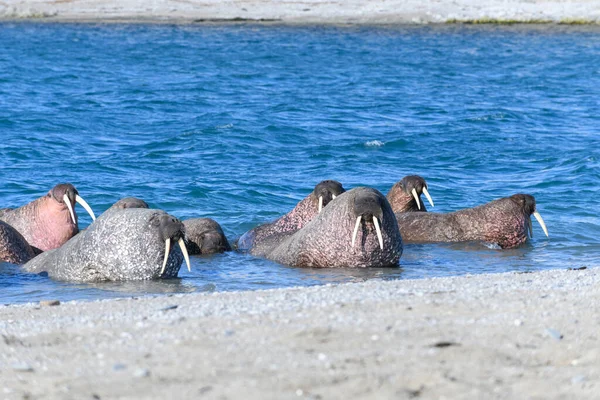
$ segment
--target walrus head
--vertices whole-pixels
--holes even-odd
[[[112,205],[109,210],[115,209],[138,208],[144,208],[148,209],[149,205],[143,200],[135,197],[127,197],[121,199]]]
[[[48,192],[47,196],[58,203],[66,206],[70,214],[73,224],[77,226],[77,216],[74,210],[75,203],[79,203],[89,214],[94,221],[96,219],[95,214],[87,202],[80,197],[76,188],[71,183],[66,183],[62,184],[59,184],[54,187]]]
[[[433,208],[434,206],[433,201],[428,191],[428,187],[426,181],[421,177],[417,175],[410,175],[403,178],[398,182],[394,184],[388,193],[387,198],[391,205],[394,212],[427,211],[420,197],[423,193]]]
[[[165,213],[161,214],[154,214],[150,219],[150,225],[157,228],[159,237],[165,244],[165,249],[163,262],[160,275],[163,275],[166,267],[170,252],[171,243],[176,243],[178,244],[186,262],[187,267],[189,272],[191,270],[189,258],[184,240],[185,234],[185,228],[182,222],[168,214]]]
[[[531,220],[530,216],[533,215],[540,225],[546,236],[548,237],[548,231],[545,223],[539,212],[537,211],[535,198],[533,196],[526,194],[516,194],[509,197],[513,202],[517,204],[519,208],[523,211],[523,215],[525,219],[526,227],[525,225],[526,233],[529,237],[533,237],[533,233]]]
[[[203,255],[221,253],[232,250],[220,225],[215,221],[209,218],[196,218],[183,221],[186,232],[185,240],[189,254],[201,254]]]
[[[318,203],[317,208],[319,214],[325,206],[334,199],[341,194],[345,192],[345,190],[340,182],[333,180],[325,180],[317,184],[314,189],[312,194],[315,200],[316,198]]]

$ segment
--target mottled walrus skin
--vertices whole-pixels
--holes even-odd
[[[127,197],[121,199],[112,205],[107,211],[111,211],[116,209],[137,208],[144,208],[148,210],[149,206],[144,200],[134,197]]]
[[[23,266],[26,271],[36,273],[46,271],[52,278],[65,281],[86,282],[134,280],[144,280],[162,278],[173,278],[177,276],[183,260],[183,254],[177,246],[172,246],[168,258],[164,272],[160,274],[165,254],[165,242],[168,237],[174,243],[184,236],[184,226],[180,221],[161,210],[131,208],[104,213],[86,229],[59,248],[41,254]]]
[[[231,247],[220,225],[212,219],[208,218],[195,218],[182,221],[185,227],[186,236],[185,237],[186,247],[190,255],[204,255],[222,253],[226,251],[231,251]]]
[[[6,210],[1,214],[0,219],[9,224],[17,230],[37,252],[50,250],[61,246],[79,232],[77,221],[77,215],[74,211],[76,200],[78,193],[72,184],[60,184],[50,190],[48,194],[29,203],[19,208]],[[65,194],[70,204],[74,213],[72,217],[65,201]]]
[[[34,251],[21,234],[11,226],[4,222],[0,221],[0,262],[9,262],[15,264],[24,264],[35,256]]]
[[[427,210],[421,198],[424,189],[428,188],[426,181],[421,177],[417,175],[411,175],[403,178],[392,186],[386,197],[395,213],[400,212],[426,212]],[[413,188],[415,191],[419,202],[418,204],[412,193]]]
[[[319,203],[321,198],[322,210],[337,196],[346,191],[339,182],[332,180],[324,180],[315,186],[313,192],[297,204],[295,208],[291,211],[273,222],[261,225],[243,234],[238,240],[237,245],[237,249],[241,251],[247,251],[254,255],[262,256],[273,247],[273,241],[277,242],[281,240],[281,235],[290,235],[302,228],[317,215],[319,214]]]
[[[476,241],[496,244],[502,248],[511,248],[516,247],[526,242],[528,232],[531,228],[531,221],[530,217],[536,210],[536,203],[533,196],[525,194],[516,194],[509,197],[502,198],[476,207],[445,214],[437,213],[395,213],[404,243],[464,242]]]
[[[378,191],[371,188],[359,187],[339,195],[319,214],[302,228],[292,235],[283,235],[281,242],[266,254],[266,258],[287,265],[301,267],[387,267],[397,266],[403,250],[402,238],[392,209],[385,197]],[[376,230],[376,223],[380,225],[381,243]]]

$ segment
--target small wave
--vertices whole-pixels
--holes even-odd
[[[385,145],[385,143],[381,141],[377,140],[371,140],[373,141],[368,141],[363,144],[367,147],[381,147]]]

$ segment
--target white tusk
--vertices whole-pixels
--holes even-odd
[[[167,238],[165,242],[165,252],[163,264],[161,269],[160,273],[161,277],[164,272],[167,262],[170,250],[170,238]]]
[[[96,218],[94,212],[86,201],[78,195],[76,195],[76,202],[80,204],[88,213],[91,217],[94,222]]]
[[[72,220],[74,224],[77,224],[77,221],[76,221],[74,212],[70,201],[66,193],[63,197],[63,200],[67,207],[70,213]]]
[[[373,216],[373,220],[378,238],[380,246],[380,249],[383,250],[383,240],[381,231],[377,217]]]
[[[540,214],[536,211],[534,211],[533,214],[534,216],[541,226],[546,236],[548,237],[548,231],[546,226]]]
[[[336,195],[334,194],[332,194],[332,199],[335,199],[336,197]]]
[[[320,196],[319,199],[318,209],[318,213],[320,213],[323,207],[323,196]]]
[[[419,210],[421,209],[420,205],[420,201],[419,196],[418,196],[415,188],[413,188],[411,192],[414,198],[417,203],[418,208]]]
[[[185,259],[188,271],[191,272],[190,262],[188,253],[183,238],[180,238],[178,242],[179,245]]]
[[[357,218],[355,226],[352,237],[352,247],[354,247],[355,242],[358,230],[361,220],[362,216],[357,217]]]
[[[529,233],[530,238],[533,238],[533,232],[531,220],[530,218],[527,218],[527,229]]]
[[[423,194],[424,194],[431,205],[433,208],[434,206],[434,204],[432,199],[427,189],[427,188],[424,187],[423,190]]]

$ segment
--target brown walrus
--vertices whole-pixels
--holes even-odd
[[[24,264],[35,256],[34,251],[21,234],[10,225],[0,220],[0,261],[5,262],[9,262],[15,264]]]
[[[35,250],[46,251],[59,247],[78,233],[78,220],[74,208],[76,202],[82,205],[94,220],[95,216],[89,205],[79,196],[78,192],[72,184],[67,183],[57,185],[48,192],[48,194],[16,209],[6,210],[0,217],[4,221],[16,229]]]
[[[509,197],[502,198],[476,207],[445,214],[437,213],[396,213],[396,218],[405,243],[462,242],[477,241],[495,244],[503,248],[511,248],[516,247],[526,242],[528,234],[532,235],[531,214],[537,219],[547,237],[548,234],[547,228],[541,216],[537,211],[534,197],[527,194],[516,194]]]
[[[410,175],[403,178],[392,186],[386,197],[390,204],[394,212],[423,212],[427,211],[425,205],[421,199],[421,194],[424,194],[433,208],[434,204],[428,190],[427,182],[421,177],[417,175]]]
[[[272,248],[266,252],[265,257],[274,261],[291,266],[304,267],[388,267],[397,266],[403,250],[402,238],[392,209],[385,197],[378,191],[371,188],[359,187],[341,194],[301,229],[292,234],[274,235],[281,240],[271,240]]]
[[[231,247],[220,225],[212,219],[208,218],[195,218],[182,221],[185,227],[185,242],[189,255],[204,255],[222,253],[226,251],[231,251]]]
[[[271,240],[271,236],[276,235],[275,240],[279,240],[282,234],[291,234],[302,228],[317,215],[334,199],[345,191],[341,184],[334,180],[324,180],[315,186],[314,191],[297,204],[295,208],[285,215],[270,223],[264,224],[252,229],[241,236],[237,243],[237,249],[243,251],[248,251],[254,255],[264,255],[266,251],[271,249],[272,245]]]

